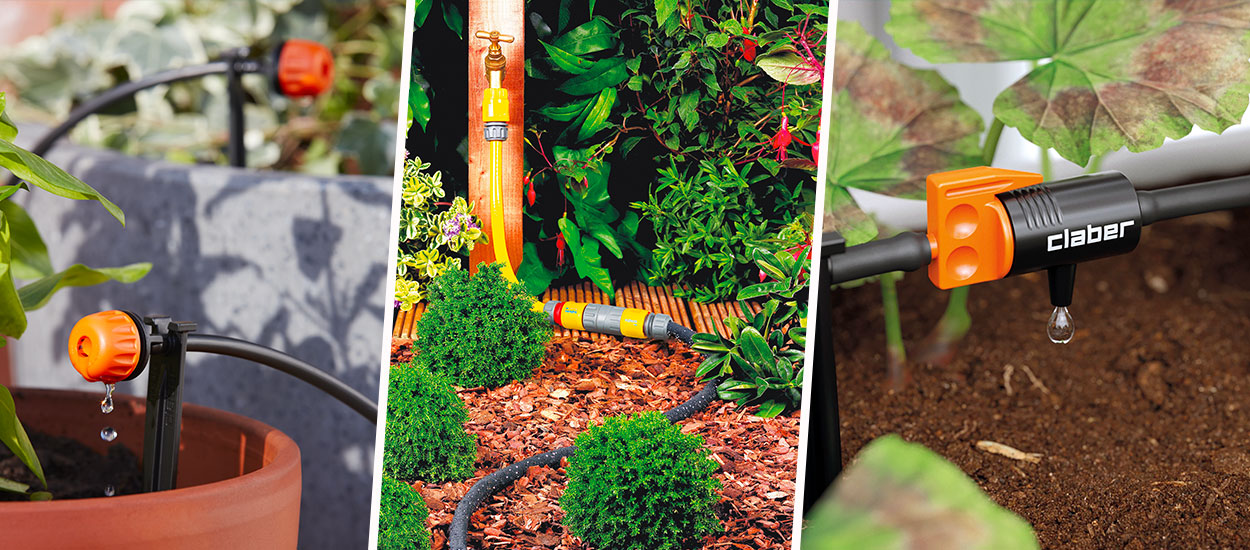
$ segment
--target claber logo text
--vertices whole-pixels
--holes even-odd
[[[1126,236],[1128,227],[1134,224],[1133,219],[1120,222],[1097,226],[1088,225],[1084,228],[1066,229],[1061,233],[1052,234],[1047,237],[1047,251],[1055,251],[1108,241]]]

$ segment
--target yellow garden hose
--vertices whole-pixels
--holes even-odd
[[[501,86],[507,62],[498,43],[511,43],[515,38],[495,31],[477,31],[475,37],[492,41],[485,59],[486,76],[490,85],[483,91],[482,114],[484,137],[489,144],[488,173],[490,189],[490,204],[491,238],[495,261],[502,264],[501,274],[514,284],[519,282],[508,254],[504,228],[503,187],[503,145],[507,138],[510,119],[508,92]],[[583,330],[639,338],[667,339],[672,318],[668,315],[651,313],[645,310],[608,305],[557,301],[542,302],[534,300],[533,309],[547,314],[553,323],[574,330]]]

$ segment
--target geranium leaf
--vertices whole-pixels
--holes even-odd
[[[829,187],[852,187],[907,198],[923,198],[924,182],[928,174],[979,165],[981,161],[979,134],[985,129],[980,115],[960,101],[958,92],[935,71],[913,69],[891,59],[887,49],[856,23],[838,22],[836,43],[831,130],[827,147]],[[831,197],[826,203],[827,211],[832,203]]]
[[[1137,152],[1158,148],[1166,139],[1188,136],[1194,126],[1218,133],[1239,122],[1247,108],[1250,83],[1250,6],[1245,2],[1198,0],[1179,2],[1164,0],[1082,2],[990,0],[972,5],[954,0],[920,0],[894,3],[887,29],[901,45],[932,62],[1047,60],[996,97],[994,115],[1040,147],[1053,148],[1066,159],[1084,166],[1091,157],[1124,148]]]

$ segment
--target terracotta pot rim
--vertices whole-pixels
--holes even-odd
[[[261,422],[244,416],[213,408],[184,402],[182,416],[239,427],[241,431],[265,435],[265,445],[273,448],[273,460],[253,471],[224,480],[161,492],[41,502],[0,502],[0,512],[22,509],[29,512],[32,507],[46,507],[60,513],[88,513],[92,510],[103,508],[113,509],[119,506],[153,506],[172,500],[189,500],[220,501],[224,496],[237,493],[239,487],[273,481],[300,471],[300,455],[298,447],[291,438],[279,430]],[[103,394],[74,390],[16,388],[11,390],[15,398],[99,399]],[[120,402],[137,402],[142,407],[145,399],[136,396],[117,394],[113,398]]]

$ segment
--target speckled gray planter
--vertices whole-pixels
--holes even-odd
[[[100,390],[79,378],[68,362],[65,340],[77,318],[100,309],[128,309],[141,314],[160,313],[199,323],[199,332],[243,338],[285,351],[325,369],[376,400],[383,350],[383,315],[389,311],[385,293],[393,181],[389,178],[353,177],[328,178],[154,162],[63,144],[48,158],[99,190],[125,210],[128,224],[124,229],[95,202],[65,200],[40,191],[17,195],[39,225],[58,270],[77,262],[93,266],[113,266],[148,260],[155,265],[145,280],[131,286],[113,283],[61,292],[43,309],[30,313],[30,328],[13,350],[16,382],[21,386]],[[304,475],[300,537],[305,550],[366,547],[375,427],[350,409],[292,377],[239,360],[192,355],[186,377],[185,400],[252,417],[290,435],[302,449]],[[123,383],[121,391],[143,394],[146,380]],[[33,129],[21,132],[27,140],[41,133]]]

